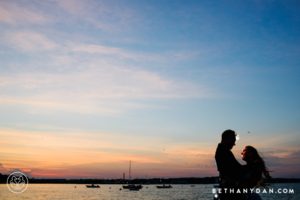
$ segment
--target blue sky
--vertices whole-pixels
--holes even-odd
[[[219,141],[221,132],[228,128],[236,130],[242,138],[233,150],[238,159],[244,145],[252,144],[261,152],[275,176],[300,176],[300,170],[290,170],[299,164],[299,144],[300,116],[298,108],[300,100],[299,83],[300,4],[296,1],[118,1],[88,1],[55,0],[51,1],[0,1],[0,120],[0,170],[4,172],[17,168],[21,168],[34,176],[48,177],[120,177],[129,160],[136,164],[136,176],[204,176],[217,174],[213,158],[214,150]],[[117,164],[120,168],[110,168]]]

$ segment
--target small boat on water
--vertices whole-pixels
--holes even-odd
[[[138,191],[144,187],[140,184],[129,184],[128,182],[128,185],[123,185],[123,187],[122,185],[123,189],[127,189],[131,191]],[[131,159],[129,162],[129,180],[131,180]]]
[[[100,186],[98,185],[93,184],[89,185],[86,185],[87,188],[100,188]]]
[[[137,191],[141,189],[142,189],[143,186],[139,184],[130,184],[126,185],[123,185],[123,189],[128,189],[132,191]]]
[[[155,186],[159,189],[167,189],[172,188],[172,185],[169,184],[167,185],[164,184],[162,185]]]

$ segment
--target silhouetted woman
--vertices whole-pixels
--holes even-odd
[[[261,157],[258,152],[254,147],[250,146],[246,146],[242,152],[242,159],[248,163],[244,166],[243,175],[241,182],[241,187],[246,188],[253,188],[257,187],[264,186],[264,179],[268,179],[271,178],[269,172],[266,167],[264,161]],[[261,199],[258,194],[253,194],[248,196],[248,199]]]

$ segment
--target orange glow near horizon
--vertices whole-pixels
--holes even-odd
[[[47,177],[51,178],[68,177],[101,177],[108,178],[112,177],[119,178],[123,173],[128,171],[128,161],[132,159],[135,177],[194,176],[200,176],[203,174],[217,175],[213,163],[213,152],[209,149],[190,148],[185,145],[173,147],[170,144],[168,149],[162,149],[160,144],[154,142],[150,145],[141,141],[134,141],[134,147],[124,143],[113,142],[114,139],[109,136],[101,135],[102,140],[92,133],[73,133],[71,138],[70,133],[58,133],[27,131],[21,131],[6,129],[0,130],[1,142],[1,146],[0,150],[2,159],[2,171],[7,172],[14,169],[20,169],[34,177]]]

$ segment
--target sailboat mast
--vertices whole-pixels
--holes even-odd
[[[129,178],[131,181],[131,159],[129,162]]]

